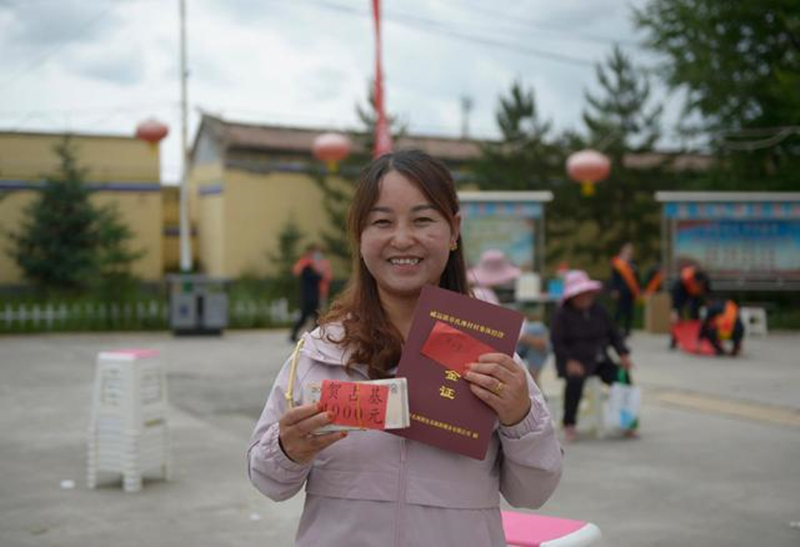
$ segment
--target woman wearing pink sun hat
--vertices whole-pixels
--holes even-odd
[[[571,298],[580,294],[589,292],[596,293],[602,290],[603,286],[600,281],[592,280],[585,271],[579,270],[570,270],[565,275],[565,286],[561,301],[562,305]]]
[[[566,274],[564,291],[561,304],[553,315],[551,329],[551,340],[556,359],[557,374],[565,380],[563,424],[566,439],[571,441],[577,439],[576,426],[577,412],[582,396],[585,379],[593,374],[599,376],[603,382],[610,384],[617,380],[621,369],[625,369],[630,384],[629,370],[634,366],[629,357],[630,352],[610,316],[603,306],[596,302],[596,295],[602,288],[602,283],[591,279],[585,271],[573,270]],[[608,346],[612,346],[619,357],[619,365],[612,360],[607,352]]]
[[[505,285],[510,285],[521,275],[521,270],[512,264],[505,253],[498,249],[488,249],[482,253],[478,265],[470,269],[467,273],[467,278],[472,288],[473,296],[494,304],[499,304],[500,300],[493,289]]]

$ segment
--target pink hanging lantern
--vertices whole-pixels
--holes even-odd
[[[338,169],[338,163],[348,157],[352,149],[352,143],[349,137],[343,134],[337,133],[325,133],[316,137],[313,143],[312,150],[314,157],[326,163],[329,171],[334,172]]]
[[[161,140],[163,140],[167,135],[170,129],[166,125],[153,118],[150,118],[137,125],[135,136],[138,139],[143,140],[149,143],[151,150],[155,150]]]
[[[567,160],[566,167],[568,175],[574,180],[582,184],[582,194],[585,196],[590,196],[594,194],[594,184],[606,179],[610,173],[611,163],[608,157],[595,150],[588,149],[571,154]]]

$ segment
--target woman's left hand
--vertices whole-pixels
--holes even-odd
[[[629,371],[634,367],[633,363],[630,358],[629,355],[625,354],[620,356],[620,365],[624,370]]]
[[[528,387],[527,377],[523,369],[510,357],[504,354],[497,353],[483,354],[477,363],[472,363],[468,365],[464,378],[469,382],[471,391],[479,398],[496,411],[501,425],[509,426],[520,422],[529,412],[531,405]]]

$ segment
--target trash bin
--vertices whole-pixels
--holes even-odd
[[[168,276],[168,280],[170,288],[170,326],[174,334],[221,334],[228,323],[228,298],[226,293],[225,280],[196,274],[177,274]]]

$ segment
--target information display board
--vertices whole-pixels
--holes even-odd
[[[743,275],[764,280],[775,278],[800,278],[800,220],[706,221],[676,221],[674,255],[677,260],[690,259],[699,263],[716,277],[736,279]]]
[[[512,263],[523,270],[542,272],[544,267],[544,202],[551,200],[553,195],[548,192],[464,192],[459,195],[462,208],[462,232],[468,268],[479,264],[482,253],[491,249],[498,249],[504,252]]]
[[[710,274],[713,286],[720,288],[761,289],[800,288],[800,194],[738,193],[699,193],[693,198],[692,193],[674,193],[664,192],[657,194],[657,199],[664,202],[662,249],[669,276],[674,279],[680,265],[689,262],[697,264]]]

